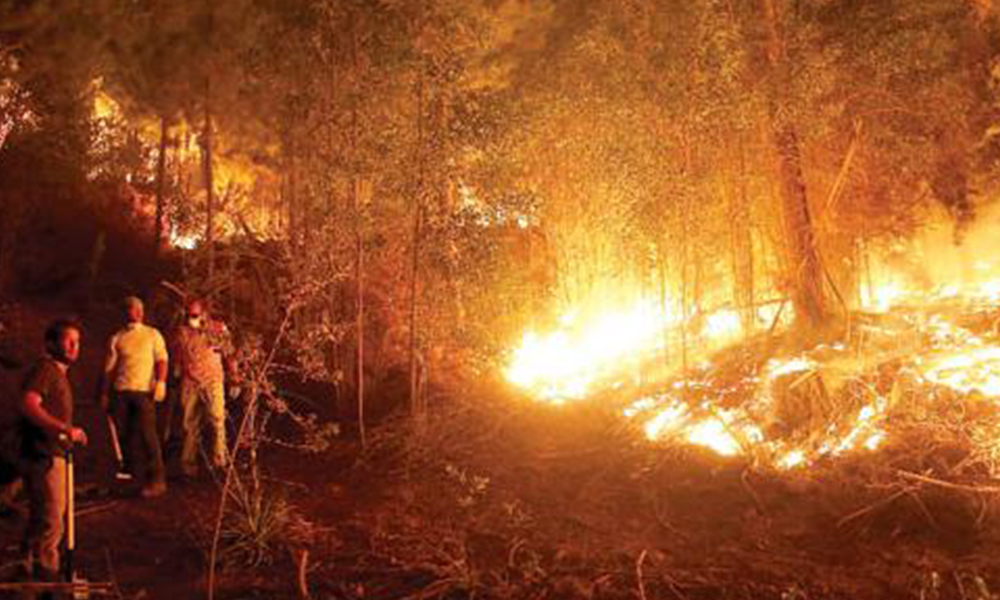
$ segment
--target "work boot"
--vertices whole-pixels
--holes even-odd
[[[47,569],[36,564],[35,567],[33,581],[37,583],[56,583],[61,581],[60,571]],[[53,600],[57,597],[54,590],[39,591],[34,596],[34,600]]]
[[[166,481],[158,480],[150,483],[143,487],[141,491],[141,496],[144,498],[154,498],[163,495],[167,490]]]

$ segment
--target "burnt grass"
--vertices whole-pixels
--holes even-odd
[[[418,421],[398,413],[370,426],[362,449],[354,423],[342,423],[342,432],[320,453],[287,447],[303,434],[285,414],[271,414],[258,456],[258,498],[278,516],[260,526],[256,543],[234,537],[233,530],[250,530],[244,517],[227,517],[215,584],[215,598],[416,599],[773,599],[994,598],[1000,589],[1000,544],[996,489],[938,483],[969,454],[962,446],[931,440],[920,427],[877,453],[819,463],[805,470],[778,472],[743,458],[723,458],[698,447],[651,444],[602,400],[563,406],[544,406],[521,396],[500,381],[481,379],[432,390],[427,418]],[[150,500],[138,498],[135,487],[114,481],[102,413],[83,395],[77,415],[91,435],[91,445],[79,455],[77,570],[90,581],[113,581],[118,597],[138,599],[206,598],[206,565],[220,497],[220,481],[209,473],[191,481],[176,477],[176,447],[167,448],[171,487],[166,495]],[[11,580],[23,516],[17,502],[0,517],[3,577]],[[239,474],[241,490],[254,486],[243,461]],[[928,474],[928,482],[899,477],[900,471]],[[325,412],[316,399],[307,406],[292,406],[292,410]],[[93,383],[81,365],[77,389]],[[235,405],[231,425],[235,429],[242,411]]]

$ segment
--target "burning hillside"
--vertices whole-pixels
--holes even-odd
[[[927,260],[920,278],[881,266],[881,283],[869,284],[857,309],[851,310],[842,340],[791,354],[780,347],[778,331],[792,310],[781,302],[758,311],[759,333],[745,336],[736,311],[724,310],[709,314],[695,326],[651,303],[620,313],[600,316],[584,327],[566,318],[563,330],[549,336],[527,335],[506,375],[541,401],[563,403],[597,396],[616,405],[624,419],[656,444],[703,446],[722,456],[743,456],[757,465],[780,470],[795,469],[848,454],[875,453],[898,444],[912,443],[914,430],[945,429],[966,450],[968,464],[987,457],[988,475],[995,476],[992,459],[1000,426],[1000,281],[991,262],[979,261],[966,268],[955,252],[968,253],[970,248],[946,248],[933,261]],[[948,275],[961,283],[928,284],[931,278],[946,278],[942,258],[956,260]],[[988,235],[971,236],[969,244],[989,248]]]

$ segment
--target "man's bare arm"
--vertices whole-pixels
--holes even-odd
[[[34,391],[28,390],[22,396],[20,405],[21,413],[30,421],[47,432],[53,437],[57,438],[61,435],[65,435],[75,443],[87,444],[86,434],[81,428],[75,427],[55,417],[44,408],[41,395]]]

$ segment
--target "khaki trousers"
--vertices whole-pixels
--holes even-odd
[[[63,534],[63,524],[67,506],[67,496],[66,483],[67,465],[65,457],[57,456],[52,459],[52,466],[45,470],[32,470],[24,475],[24,484],[29,503],[28,523],[25,532],[24,545],[27,551],[27,567],[33,572],[45,578],[57,574],[60,567],[60,558],[59,547]]]
[[[181,383],[181,403],[183,414],[183,439],[181,459],[183,469],[190,472],[197,468],[197,458],[203,420],[207,420],[211,436],[211,444],[210,453],[212,464],[217,467],[224,467],[227,463],[224,385],[222,381],[202,383],[189,378],[184,378]]]

